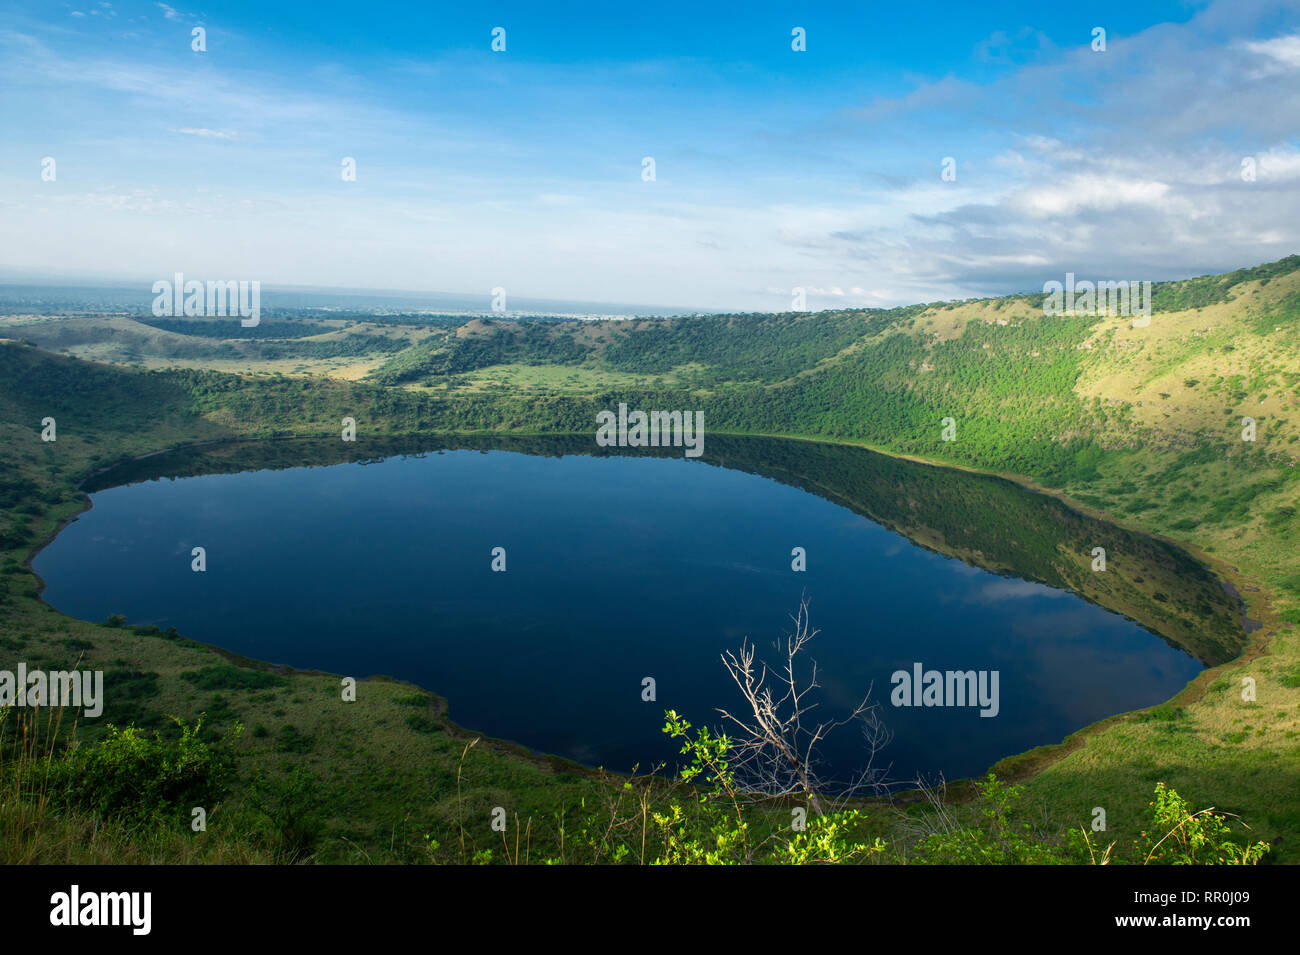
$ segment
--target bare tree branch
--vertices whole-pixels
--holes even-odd
[[[718,710],[732,731],[735,776],[747,793],[764,797],[803,796],[816,814],[825,815],[828,788],[837,788],[836,802],[846,800],[865,787],[882,788],[884,775],[873,768],[876,755],[893,737],[880,718],[877,705],[870,702],[870,691],[843,719],[814,721],[813,714],[819,704],[811,694],[820,687],[816,660],[809,660],[807,679],[799,676],[801,657],[810,641],[821,631],[811,628],[808,599],[805,593],[792,620],[794,629],[772,645],[784,658],[776,668],[757,658],[755,646],[745,639],[738,651],[724,651],[721,660],[744,698],[750,713],[738,716],[723,708]],[[832,787],[817,777],[818,748],[831,732],[855,720],[863,723],[863,737],[869,756],[867,764],[846,786]]]

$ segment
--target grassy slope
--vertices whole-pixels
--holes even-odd
[[[576,365],[557,365],[551,394],[445,400],[416,388],[396,392],[346,383],[259,378],[237,386],[211,375],[170,377],[171,397],[142,398],[134,416],[99,395],[106,383],[88,381],[83,400],[61,410],[70,422],[92,405],[96,413],[84,439],[60,417],[59,454],[34,440],[40,417],[53,412],[34,375],[5,380],[0,421],[25,479],[36,483],[52,508],[30,520],[39,535],[77,506],[66,482],[112,457],[225,434],[336,433],[340,416],[353,413],[371,431],[500,428],[591,431],[594,409],[621,399],[646,407],[703,407],[711,429],[829,438],[1016,476],[1129,526],[1168,536],[1209,560],[1242,591],[1261,627],[1247,656],[1206,675],[1156,718],[1117,718],[1050,754],[1028,754],[1001,767],[1009,772],[1044,768],[1028,781],[1031,797],[1060,818],[1086,821],[1093,806],[1106,806],[1113,832],[1128,839],[1156,778],[1246,817],[1264,839],[1285,834],[1279,858],[1297,862],[1300,777],[1300,654],[1293,622],[1300,619],[1300,555],[1293,543],[1300,523],[1300,482],[1296,481],[1300,353],[1300,276],[1293,261],[1232,277],[1163,286],[1151,325],[1139,330],[1120,320],[1045,320],[1026,297],[903,310],[886,322],[861,312],[845,318],[860,325],[860,338],[802,352],[816,367],[792,374],[782,361],[771,375],[755,374],[766,356],[791,349],[789,335],[750,336],[746,320],[690,320],[581,330],[594,344]],[[29,613],[24,632],[85,627],[35,604],[20,589],[10,597]],[[566,366],[619,375],[619,392],[573,388]],[[641,334],[656,335],[658,349],[626,347],[607,357],[616,342]],[[938,440],[938,418],[956,417],[960,436],[951,445]],[[1259,441],[1240,442],[1240,418],[1247,413],[1259,421]],[[1238,690],[1243,675],[1258,680],[1258,702],[1244,703]],[[126,402],[148,392],[142,379],[116,391]],[[520,356],[529,367],[546,368],[547,348]],[[332,739],[334,727],[311,725],[318,739]],[[10,560],[26,552],[21,541],[7,549]],[[18,365],[48,361],[27,351]],[[622,385],[630,374],[641,388]]]
[[[313,374],[350,379],[365,376],[392,359],[393,354],[443,333],[420,327],[341,321],[266,321],[252,329],[241,329],[237,320],[175,319],[161,321],[160,328],[124,314],[95,316],[0,316],[0,336],[25,340],[46,350],[89,360],[151,368],[202,368],[230,372],[266,371],[287,374]],[[222,338],[216,328],[237,327],[239,337]]]
[[[1121,449],[1100,458],[1094,479],[1064,481],[1064,493],[1183,543],[1213,559],[1249,600],[1252,615],[1265,623],[1258,635],[1268,655],[1203,676],[1178,702],[1191,701],[1170,719],[1123,723],[1091,737],[1087,746],[1049,769],[1030,784],[1045,802],[1086,810],[1089,804],[1119,804],[1127,814],[1143,808],[1134,795],[1146,792],[1157,775],[1176,786],[1192,787],[1225,810],[1248,813],[1257,827],[1293,836],[1300,828],[1300,647],[1294,622],[1300,622],[1300,483],[1296,479],[1300,429],[1300,271],[1241,283],[1231,289],[1225,301],[1172,313],[1156,313],[1150,326],[1136,329],[1118,320],[1104,322],[1087,342],[1092,352],[1075,390],[1082,400],[1118,410],[1101,430],[1101,440]],[[1259,439],[1254,446],[1240,440],[1241,418],[1248,415],[1259,421]],[[1240,682],[1246,675],[1258,681],[1257,702],[1243,702]]]

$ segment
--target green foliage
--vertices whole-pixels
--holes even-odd
[[[320,782],[301,767],[296,767],[286,778],[273,778],[261,773],[254,777],[249,788],[249,801],[254,810],[269,822],[278,861],[288,863],[301,862],[315,851],[327,828],[324,816]]]
[[[313,738],[302,733],[293,724],[285,724],[281,729],[277,737],[276,750],[283,753],[305,754],[310,751],[313,745]]]
[[[691,724],[673,710],[668,710],[663,730],[670,738],[682,740],[681,753],[691,759],[680,771],[680,781],[695,791],[694,812],[675,799],[665,810],[655,812],[652,817],[663,840],[663,847],[655,864],[732,864],[751,861],[750,825],[741,806],[733,772],[728,761],[732,742],[724,735],[712,735],[707,727],[700,728],[693,738],[690,734]]]
[[[133,668],[115,667],[104,671],[104,709],[101,717],[105,722],[121,726],[132,725],[138,728],[161,729],[167,727],[170,722],[165,715],[154,708],[151,701],[160,695],[159,674],[153,671],[143,671]]]
[[[373,380],[385,385],[416,381],[436,376],[455,375],[495,365],[508,363],[570,365],[581,363],[591,355],[593,346],[579,342],[576,337],[577,323],[492,321],[478,320],[470,326],[484,331],[469,335],[436,336],[408,349],[387,362],[371,375]]]
[[[240,733],[237,726],[226,740],[213,744],[202,740],[202,720],[190,727],[176,720],[180,732],[179,739],[167,740],[158,732],[147,734],[135,728],[109,727],[107,736],[100,743],[76,747],[52,767],[51,790],[72,806],[91,811],[105,818],[136,823],[161,819],[173,824],[189,821],[191,808],[201,805],[210,811],[227,791],[233,775],[233,758],[228,745]]]
[[[1016,804],[1023,796],[1023,787],[1007,785],[990,772],[977,786],[979,800],[977,808],[980,824],[966,827],[947,826],[926,836],[915,846],[913,861],[922,864],[1058,864],[1064,861],[1060,850],[1037,835],[1028,823],[1014,824],[1008,819]]]
[[[439,733],[443,731],[443,727],[437,721],[422,713],[412,713],[407,715],[406,722],[409,727],[417,732],[429,734]]]
[[[1226,301],[1232,288],[1244,282],[1269,279],[1290,273],[1300,267],[1300,255],[1293,255],[1274,262],[1221,275],[1208,275],[1180,281],[1154,283],[1152,291],[1152,311],[1179,311],[1202,307]]]
[[[772,823],[787,810],[766,801],[752,802],[741,797],[730,761],[732,743],[725,735],[716,735],[703,726],[692,736],[690,723],[673,710],[666,711],[665,734],[682,742],[681,753],[690,759],[679,771],[679,781],[693,797],[689,800],[674,799],[651,815],[661,841],[661,847],[654,864],[838,864],[860,863],[885,854],[887,846],[878,836],[869,839],[862,834],[866,819],[860,811],[852,809],[806,817],[806,825],[797,831]],[[764,829],[769,833],[765,838],[757,838]]]
[[[728,315],[687,317],[642,326],[618,339],[602,354],[603,361],[616,370],[653,375],[662,374],[684,365],[705,366],[692,383],[703,388],[729,381],[779,382],[832,356],[862,337],[878,334],[890,324],[910,316],[911,310],[888,311],[876,309],[832,312]]]
[[[313,360],[354,357],[400,352],[409,346],[406,341],[379,336],[351,333],[337,338],[318,341],[312,340],[259,342],[246,348],[240,356],[265,361],[273,361],[289,359],[309,359]]]
[[[287,682],[284,677],[266,672],[225,665],[212,665],[203,667],[196,671],[185,671],[180,674],[181,679],[193,684],[197,688],[203,690],[228,689],[232,690],[257,689],[286,686]]]
[[[1162,782],[1155,786],[1155,797],[1152,803],[1153,825],[1151,830],[1143,833],[1135,847],[1144,864],[1193,865],[1213,865],[1218,864],[1241,865],[1257,864],[1270,848],[1264,841],[1242,846],[1234,840],[1224,817],[1210,809],[1193,812],[1188,802]]]
[[[809,818],[806,831],[797,833],[778,847],[775,861],[785,864],[860,864],[872,858],[885,856],[888,848],[883,839],[877,836],[870,843],[855,836],[865,822],[863,814],[855,809]]]
[[[1183,707],[1165,704],[1154,708],[1137,716],[1135,721],[1142,722],[1148,722],[1153,721],[1170,723],[1182,720],[1187,716]]]

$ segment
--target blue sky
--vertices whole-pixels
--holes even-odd
[[[1082,277],[1156,279],[1237,268],[1300,251],[1300,8],[1281,2],[786,4],[437,4],[65,2],[0,3],[0,267],[146,281],[175,273],[283,284],[476,292],[725,309],[784,310],[802,287],[812,308],[881,305],[1035,289],[1071,270]],[[357,181],[341,180],[342,157],[356,158]],[[791,28],[806,29],[807,51],[791,50]],[[191,51],[193,27],[206,29],[206,52]],[[943,157],[956,159],[956,182],[940,179]],[[490,50],[495,26],[506,28],[506,52]],[[642,181],[642,157],[655,158],[656,181]],[[1106,51],[1091,49],[1093,27],[1106,29]],[[41,180],[42,158],[55,158],[56,180]],[[1241,178],[1245,157],[1255,162],[1255,180]]]

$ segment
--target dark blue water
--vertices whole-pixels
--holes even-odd
[[[977,775],[1001,757],[1052,742],[1097,719],[1167,700],[1201,670],[1201,664],[1133,623],[1064,591],[991,574],[921,548],[837,504],[770,479],[685,459],[537,457],[511,452],[450,451],[421,458],[150,481],[95,493],[92,507],[35,560],[49,604],[93,621],[118,613],[262,660],[356,676],[388,673],[449,698],[453,720],[480,732],[609,769],[645,768],[676,753],[662,738],[663,709],[674,707],[697,723],[719,723],[714,707],[741,703],[718,657],[748,636],[765,649],[784,632],[804,590],[810,599],[825,718],[839,715],[872,687],[895,739],[879,758],[899,780],[943,771],[949,778]],[[999,670],[1000,713],[984,719],[974,707],[895,708],[890,702],[890,675],[917,662],[938,670]],[[860,734],[850,725],[824,746],[827,777],[847,778],[865,757]],[[207,548],[207,573],[190,571],[194,546]],[[491,571],[491,550],[506,547],[507,572]],[[794,546],[807,550],[807,572],[791,571]],[[655,702],[641,700],[645,676],[658,683]]]

